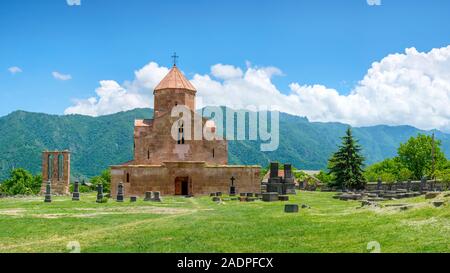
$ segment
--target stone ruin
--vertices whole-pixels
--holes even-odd
[[[42,174],[43,180],[41,188],[41,193],[45,193],[47,184],[48,183],[52,184],[51,185],[52,194],[63,195],[69,195],[70,177],[70,153],[67,149],[63,151],[44,151],[42,154]]]
[[[439,193],[439,188],[436,187],[433,182],[427,181],[425,177],[418,182],[414,182],[410,181],[404,182],[390,183],[390,185],[384,184],[379,178],[375,187],[368,187],[364,190],[358,191],[350,191],[338,192],[333,198],[347,201],[348,200],[361,200],[363,205],[374,205],[376,202],[381,201],[394,200],[419,196],[424,194],[426,199],[432,196],[437,196]]]
[[[295,184],[293,175],[292,170],[292,164],[284,164],[284,177],[279,176],[279,164],[276,162],[271,162],[270,165],[270,175],[266,187],[266,192],[275,192],[281,195],[292,194],[296,194],[295,189]]]

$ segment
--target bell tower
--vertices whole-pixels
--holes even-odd
[[[159,84],[155,87],[154,92],[154,118],[158,117],[166,113],[171,111],[173,107],[179,105],[183,105],[187,107],[193,111],[195,111],[195,98],[196,90],[194,86],[189,82],[178,68],[174,60],[174,64],[172,68]],[[178,56],[175,55],[174,58]]]

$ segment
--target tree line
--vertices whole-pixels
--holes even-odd
[[[342,138],[342,143],[331,157],[328,162],[327,170],[319,173],[316,177],[323,182],[335,187],[347,189],[362,189],[367,181],[372,182],[376,181],[380,179],[385,182],[389,182],[413,180],[419,180],[423,177],[430,179],[437,179],[446,182],[450,182],[450,162],[445,156],[441,148],[441,142],[432,136],[421,134],[410,138],[406,143],[401,143],[397,150],[397,156],[383,160],[370,166],[366,167],[364,163],[365,158],[361,155],[362,147],[354,137],[350,126]]]
[[[27,170],[20,168],[15,169],[11,170],[9,178],[4,181],[0,184],[0,195],[35,195],[40,193],[43,180],[41,174],[34,175]],[[88,192],[95,191],[98,184],[102,184],[104,192],[110,192],[111,176],[110,169],[105,169],[107,170],[102,171],[100,175],[93,177],[87,183],[85,180],[75,179],[81,183],[79,190],[81,192]],[[70,190],[73,191],[73,183],[71,183]]]

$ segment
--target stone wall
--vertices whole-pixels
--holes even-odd
[[[69,194],[70,176],[70,152],[66,150],[64,151],[44,151],[42,154],[42,172],[43,182],[41,186],[41,193],[45,193],[47,182],[50,181],[51,183],[52,194],[56,194],[63,195]]]
[[[170,117],[170,113],[166,113],[158,118],[151,120],[139,120],[135,122],[134,145],[134,165],[159,165],[166,161],[204,161],[210,164],[217,164],[226,165],[228,160],[227,145],[227,140],[205,140],[201,135],[199,140],[185,140],[185,144],[179,144],[171,137],[171,131],[172,125],[179,119]],[[203,127],[208,120],[203,118],[194,112],[192,112],[191,126],[192,138],[194,133],[194,116],[200,119]],[[186,135],[189,131],[185,128]]]
[[[399,182],[390,183],[386,182],[382,182],[380,187],[378,186],[378,182],[368,182],[365,186],[365,191],[372,191],[376,190],[387,191],[401,190],[418,191],[420,190],[421,181],[410,181],[408,186],[408,181],[403,181]],[[431,180],[427,180],[423,186],[422,191],[444,191],[450,189],[450,184],[444,182]],[[323,191],[337,191],[337,188],[331,188],[326,186],[326,184],[322,184],[315,187],[310,190],[316,190],[316,188],[320,188]],[[301,184],[299,184],[300,189],[306,189]]]
[[[238,192],[260,192],[260,166],[209,165],[204,162],[165,162],[160,165],[130,165],[112,166],[111,174],[112,174],[111,192],[113,199],[117,192],[117,185],[123,181],[125,196],[144,196],[146,191],[160,191],[162,195],[175,195],[175,185],[177,178],[187,178],[189,182],[189,194],[196,195],[205,195],[219,191],[227,193],[231,184],[230,180],[232,176],[236,179],[234,182]]]

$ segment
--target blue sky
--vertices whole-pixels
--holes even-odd
[[[196,74],[204,75],[209,73],[212,65],[220,63],[239,67],[245,71],[247,60],[255,67],[278,67],[283,74],[271,77],[271,81],[282,94],[293,92],[289,86],[293,82],[303,85],[321,84],[346,96],[367,73],[373,62],[379,61],[392,53],[404,53],[406,48],[414,47],[420,52],[428,52],[434,48],[442,48],[450,44],[450,1],[382,0],[380,5],[369,6],[366,0],[262,1],[197,1],[81,0],[81,5],[69,6],[65,0],[2,0],[0,7],[0,116],[18,109],[32,111],[61,114],[77,99],[92,97],[101,80],[113,80],[121,84],[125,81],[134,79],[134,72],[152,61],[170,68],[172,52],[176,51],[180,56],[179,65],[190,79]],[[72,79],[62,81],[53,77],[52,72],[69,75]],[[10,67],[18,67],[22,71],[14,74],[9,71]]]

